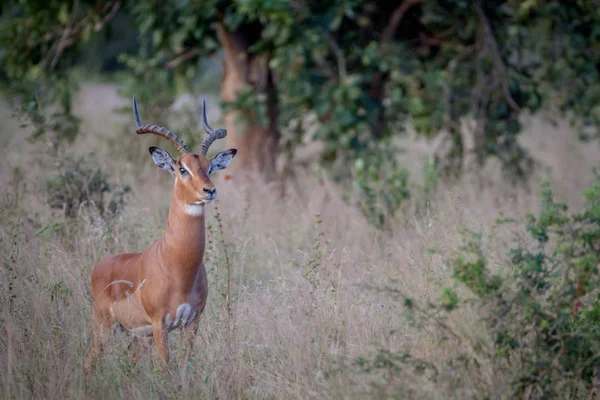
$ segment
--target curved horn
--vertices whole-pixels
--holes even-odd
[[[203,127],[207,135],[200,147],[199,152],[206,156],[209,148],[214,141],[218,139],[224,138],[227,134],[226,129],[221,129],[213,130],[210,126],[207,119],[206,111],[206,107],[205,100],[203,100],[202,121]]]
[[[180,156],[186,153],[190,153],[190,151],[186,144],[176,135],[172,132],[163,127],[155,125],[147,124],[142,124],[142,122],[138,112],[136,100],[134,95],[133,100],[134,116],[136,127],[136,133],[141,135],[142,134],[153,134],[164,138],[171,142],[178,152]]]

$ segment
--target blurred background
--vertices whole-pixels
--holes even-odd
[[[594,365],[597,355],[579,353],[575,362],[555,370],[529,366],[515,342],[502,354],[520,366],[510,368],[480,348],[498,349],[498,328],[482,328],[475,315],[507,315],[482,297],[497,287],[464,274],[465,260],[481,257],[493,273],[519,270],[511,242],[536,247],[550,225],[538,226],[525,216],[530,212],[558,224],[594,222],[596,167],[600,166],[600,9],[596,1],[512,0],[330,0],[76,1],[3,0],[0,11],[0,109],[3,275],[1,287],[0,352],[2,385],[6,397],[86,397],[109,393],[111,397],[346,398],[356,395],[422,398],[502,398],[502,392],[532,398],[566,390],[571,398],[597,392],[600,378],[580,365]],[[190,391],[183,394],[174,382],[165,383],[152,373],[151,358],[134,367],[122,359],[127,344],[116,345],[96,381],[87,387],[79,370],[89,324],[89,279],[93,265],[105,254],[141,250],[164,231],[172,181],[152,164],[146,147],[156,144],[175,154],[167,142],[135,135],[131,100],[135,94],[143,122],[166,126],[193,148],[204,139],[200,119],[203,100],[212,126],[227,128],[227,139],[216,142],[210,153],[235,146],[239,152],[229,167],[214,178],[220,194],[208,220],[207,266],[212,289],[192,373]],[[423,325],[407,323],[402,306],[436,302],[440,295],[451,317],[429,313]],[[510,330],[524,344],[531,310],[543,310],[547,293],[525,295],[542,302],[515,316]],[[231,333],[222,307],[234,297],[238,331]],[[479,233],[479,248],[461,246],[465,230]],[[476,293],[478,309],[454,310],[460,300]],[[598,345],[595,321],[584,333],[588,349]],[[567,305],[582,296],[572,286],[580,276],[563,282],[569,288]],[[508,275],[504,293],[515,293],[518,277]],[[550,344],[535,356],[553,360]],[[534,378],[523,383],[516,372],[528,370]],[[577,376],[547,383],[540,376]],[[595,243],[581,254],[597,257]],[[222,292],[232,278],[234,294]],[[500,228],[499,220],[515,222],[510,228]],[[447,289],[458,275],[463,285]],[[560,205],[553,208],[549,186]],[[589,288],[599,277],[586,275]],[[566,271],[578,263],[563,260]],[[575,214],[555,219],[568,209]],[[440,334],[450,341],[441,347]],[[585,236],[591,244],[599,236]]]
[[[599,119],[598,56],[598,11],[590,0],[567,5],[557,1],[339,1],[328,2],[286,1],[60,2],[5,2],[2,13],[1,77],[18,113],[34,130],[32,138],[53,142],[53,147],[65,146],[82,133],[81,116],[77,114],[77,94],[86,93],[91,103],[104,102],[111,87],[118,94],[123,115],[131,119],[130,100],[135,93],[146,120],[171,127],[193,144],[203,135],[198,127],[201,101],[207,99],[210,118],[228,129],[227,145],[241,150],[232,168],[272,181],[292,179],[296,170],[321,167],[332,180],[350,193],[372,223],[381,226],[412,196],[423,197],[433,191],[440,179],[448,181],[495,163],[495,179],[513,184],[521,183],[537,170],[547,174],[555,161],[548,156],[549,148],[541,149],[521,133],[537,122],[538,138],[548,146],[558,142],[571,148],[589,140],[596,151]],[[125,133],[117,139],[124,144],[136,139]]]

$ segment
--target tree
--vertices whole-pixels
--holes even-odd
[[[184,8],[177,2],[158,3],[149,1],[134,3],[130,9],[138,24],[142,38],[147,40],[154,53],[150,62],[161,60],[158,64],[169,69],[179,69],[185,64],[194,69],[198,64],[189,66],[191,61],[197,61],[198,57],[214,55],[219,48],[223,50],[223,75],[221,85],[221,98],[225,103],[235,104],[251,93],[253,97],[246,103],[241,102],[240,107],[230,107],[226,109],[225,123],[229,133],[227,137],[228,146],[243,149],[239,154],[238,171],[257,170],[268,178],[273,177],[278,146],[279,136],[277,100],[273,78],[268,63],[268,55],[251,51],[251,46],[260,38],[261,28],[259,24],[244,21],[240,18],[241,14],[232,13],[225,2],[213,1],[186,4]],[[237,16],[237,23],[231,20]],[[195,74],[185,70],[188,75]],[[154,18],[159,14],[163,18]]]
[[[97,1],[77,1],[70,3],[56,1],[29,1],[23,2],[3,1],[0,16],[0,42],[2,46],[0,53],[1,68],[0,75],[9,87],[22,95],[22,111],[29,116],[36,127],[34,137],[41,136],[47,129],[57,132],[55,143],[61,139],[73,140],[79,130],[79,121],[71,114],[73,85],[65,73],[77,62],[77,57],[81,52],[80,44],[89,41],[93,34],[103,31],[104,27],[118,14],[122,4],[121,0]],[[48,104],[50,112],[43,108]]]
[[[381,146],[408,119],[424,135],[433,136],[445,128],[449,151],[438,155],[438,166],[454,174],[484,161],[488,155],[499,157],[513,177],[528,171],[528,157],[515,139],[520,129],[519,117],[525,112],[535,112],[542,107],[555,108],[571,115],[585,137],[596,136],[600,119],[599,101],[600,39],[600,13],[592,0],[563,1],[463,0],[295,0],[210,0],[201,2],[144,0],[128,3],[127,11],[132,14],[140,33],[142,61],[152,70],[173,69],[193,77],[198,57],[214,55],[218,49],[223,49],[224,76],[221,85],[230,143],[244,149],[243,169],[256,168],[272,176],[277,151],[281,146],[292,147],[300,139],[307,116],[315,113],[320,124],[314,139],[326,142],[323,162],[333,164],[340,179],[357,175],[352,161],[368,162],[383,174],[390,168],[385,157],[378,156]],[[46,10],[36,1],[10,2],[2,31],[2,44],[18,43],[2,55],[3,71],[10,80],[32,82],[31,76],[43,70],[59,75],[70,66],[53,47],[38,43],[40,38],[68,37],[69,48],[84,40],[105,17],[119,2],[53,3]],[[477,124],[470,132],[460,128],[461,118],[471,115]],[[96,17],[77,18],[85,8]],[[281,144],[281,131],[291,132]],[[237,129],[241,117],[246,127]]]

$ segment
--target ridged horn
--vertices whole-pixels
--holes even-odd
[[[167,129],[156,125],[147,124],[143,124],[139,115],[136,100],[134,95],[133,100],[134,118],[136,126],[136,133],[140,135],[145,134],[153,134],[162,137],[170,142],[176,149],[180,156],[187,153],[190,153],[190,151],[186,144],[175,134]]]
[[[215,130],[211,128],[208,122],[206,112],[206,103],[203,99],[202,120],[202,124],[205,131],[207,135],[199,148],[199,152],[205,156],[206,156],[209,148],[215,140],[223,138],[227,135],[226,129],[219,129]]]

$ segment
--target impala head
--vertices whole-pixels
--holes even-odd
[[[225,137],[227,133],[225,129],[212,130],[207,120],[205,102],[203,103],[202,120],[204,129],[207,135],[201,145],[197,153],[193,153],[179,137],[165,128],[148,124],[142,124],[137,108],[135,96],[133,100],[134,115],[137,134],[153,134],[167,139],[177,150],[179,157],[175,159],[166,151],[153,145],[149,150],[153,160],[158,167],[166,170],[176,177],[173,194],[173,199],[182,203],[191,215],[200,214],[203,206],[216,198],[216,189],[210,179],[210,175],[214,172],[225,169],[238,151],[235,149],[230,149],[219,153],[208,160],[207,153],[210,146],[214,141]]]

